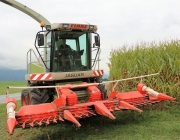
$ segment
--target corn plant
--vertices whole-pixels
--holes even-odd
[[[126,78],[143,75],[155,73],[159,72],[159,76],[143,78],[143,82],[148,86],[153,88],[158,91],[180,98],[180,62],[180,43],[177,38],[172,40],[168,41],[159,41],[161,42],[157,43],[154,41],[149,43],[143,42],[140,43],[133,46],[124,45],[122,48],[113,49],[110,54],[110,68],[109,79],[112,80]],[[135,80],[127,81],[123,82],[119,82],[117,89],[120,91],[125,91],[135,89],[138,82],[140,82],[140,78]]]

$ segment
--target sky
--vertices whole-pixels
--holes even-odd
[[[101,57],[100,68],[105,70],[105,73],[109,74],[107,63],[109,63],[110,53],[113,49],[120,49],[125,43],[129,46],[136,44],[143,41],[148,42],[154,41],[158,42],[164,40],[178,39],[180,35],[180,0],[43,0],[45,1],[39,0],[16,0],[39,13],[46,18],[52,23],[80,23],[84,24],[88,23],[97,25],[99,27],[97,31],[100,35],[101,41]],[[27,58],[26,57],[27,51],[32,47],[35,51],[34,42],[36,33],[41,30],[39,23],[27,15],[16,9],[1,2],[0,3],[0,68],[21,69],[26,69]]]

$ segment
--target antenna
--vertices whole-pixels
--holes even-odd
[[[83,21],[86,23],[90,25],[90,23]]]

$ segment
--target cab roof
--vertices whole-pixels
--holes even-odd
[[[69,31],[74,30],[79,30],[83,31],[96,32],[97,30],[97,25],[84,24],[72,23],[55,23],[51,24],[51,30],[56,30],[54,29],[61,30],[71,30]]]

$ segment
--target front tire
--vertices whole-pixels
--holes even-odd
[[[99,91],[100,90],[103,95],[102,99],[107,99],[107,90],[105,89],[105,85],[101,84],[99,85],[98,86]]]
[[[31,105],[36,104],[49,103],[50,101],[50,95],[49,97],[48,90],[46,89],[39,89],[33,88],[35,89],[30,90],[29,94],[30,104],[33,104]]]
[[[97,86],[99,90],[100,90],[102,94],[102,99],[104,99],[102,100],[107,99],[108,95],[107,94],[107,90],[105,89],[105,85],[101,84],[102,82],[102,78],[98,77],[96,77],[95,80],[98,84],[99,82],[99,85]]]
[[[23,106],[28,105],[28,98],[29,90],[28,89],[24,89],[23,91],[22,89],[21,96],[21,105]]]

